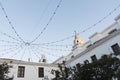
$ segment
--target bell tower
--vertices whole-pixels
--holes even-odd
[[[82,45],[84,43],[82,39],[79,37],[78,32],[77,34],[75,30],[75,36],[74,45]]]
[[[84,41],[80,38],[78,33],[75,31],[75,36],[74,40],[73,44],[74,42],[73,46],[73,50],[79,46],[82,46],[84,43]]]
[[[47,63],[47,60],[44,54],[42,54],[41,57],[42,58],[38,61],[41,63]]]

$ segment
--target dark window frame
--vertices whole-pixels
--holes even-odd
[[[113,51],[115,55],[120,55],[120,47],[118,43],[115,43],[115,44],[111,46],[112,50]]]
[[[25,66],[18,66],[18,70],[17,77],[22,78],[26,77],[25,76]]]
[[[43,78],[44,76],[44,68],[42,67],[38,67],[38,76],[39,78]]]
[[[92,62],[97,61],[97,59],[96,55],[95,55],[91,56],[91,58]]]
[[[44,59],[41,61],[45,63],[46,61],[46,59]]]

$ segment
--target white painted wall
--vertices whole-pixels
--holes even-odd
[[[103,43],[99,46],[90,51],[86,53],[80,57],[72,61],[69,61],[71,59],[69,56],[68,62],[70,63],[67,63],[67,66],[74,66],[78,63],[82,63],[86,60],[92,61],[91,60],[91,56],[96,55],[97,58],[99,59],[102,55],[107,54],[113,53],[112,49],[111,48],[112,45],[116,43],[118,43],[120,46],[120,35],[116,36],[107,41]],[[81,54],[85,49],[86,51],[86,47],[91,44],[92,44],[97,41],[98,41],[103,38],[107,36],[109,36],[109,34],[108,33],[114,29],[116,29],[120,30],[120,14],[117,18],[117,19],[114,23],[104,30],[102,32],[98,33],[95,34],[91,36],[89,41],[84,44],[84,45],[79,48],[78,48],[72,52],[73,54],[72,55],[78,56],[78,54]]]
[[[9,69],[10,73],[8,74],[10,77],[14,76],[14,79],[12,80],[44,80],[44,77],[46,77],[50,78],[47,80],[50,80],[54,78],[55,76],[55,74],[51,74],[51,70],[53,69],[54,70],[58,70],[59,69],[56,65],[55,67],[51,66],[42,66],[40,65],[41,66],[37,65],[21,64],[18,64],[10,63],[7,65],[11,65],[14,67]],[[25,68],[25,73],[24,78],[21,78],[17,77],[18,71],[18,66],[24,66]],[[38,69],[39,67],[43,67],[44,69],[44,76],[43,78],[39,78],[38,75]]]
[[[113,38],[112,38],[104,43],[103,43],[99,46],[88,52],[83,55],[75,60],[70,62],[71,63],[66,64],[69,66],[74,66],[78,63],[82,63],[86,60],[92,61],[91,60],[91,56],[93,56],[95,54],[98,59],[103,55],[106,54],[114,53],[113,52],[111,48],[112,45],[116,43],[118,43],[120,46],[120,35],[119,35],[117,36]]]

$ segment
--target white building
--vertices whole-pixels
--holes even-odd
[[[9,67],[10,65],[10,71],[9,69],[10,73],[8,74],[10,77],[14,77],[14,80],[50,80],[55,77],[55,70],[59,69],[58,68],[57,65],[49,64],[40,63],[30,62],[23,61],[19,60],[9,59],[1,58],[0,61],[0,63],[8,63]]]
[[[45,58],[45,57],[43,54],[41,60],[40,59],[39,63],[31,62],[27,62],[19,60],[7,59],[0,58],[0,63],[4,63],[4,62],[8,63],[9,66],[10,64],[10,73],[9,75],[14,77],[14,80],[50,80],[55,77],[54,71],[59,69],[57,65],[57,63],[63,63],[61,62],[66,61],[66,65],[71,67],[74,66],[79,63],[84,63],[89,61],[90,62],[100,58],[101,56],[105,54],[109,54],[113,53],[118,54],[120,53],[120,15],[119,15],[115,18],[115,22],[112,24],[107,28],[103,31],[102,32],[98,32],[89,37],[89,41],[85,42],[81,39],[77,33],[75,33],[75,39],[73,43],[74,43],[71,53],[66,56],[62,56],[62,57],[55,61],[51,64],[45,63],[48,61]]]
[[[74,43],[72,50],[72,52],[70,54],[59,59],[52,63],[55,63],[53,64],[59,63],[63,63],[61,62],[66,61],[66,65],[71,67],[77,65],[75,64],[81,63],[90,62],[100,58],[102,55],[106,54],[117,53],[115,54],[120,53],[120,15],[119,15],[115,18],[115,22],[108,27],[103,31],[102,32],[98,32],[89,37],[89,41],[88,41],[84,43],[82,39],[77,35],[79,34],[75,34],[75,38]]]

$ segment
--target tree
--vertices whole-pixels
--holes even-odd
[[[92,63],[91,62],[92,67],[93,68],[91,68],[93,72],[93,76],[95,80],[112,80],[113,78],[114,76],[115,78],[116,72],[119,66],[116,66],[119,64],[115,64],[120,60],[118,58],[110,56],[111,55],[104,55],[101,57],[102,58],[97,61]]]
[[[7,75],[9,72],[9,66],[5,63],[1,64],[0,65],[0,80],[13,80],[13,78],[9,78]]]
[[[68,79],[69,73],[69,67],[68,69],[65,65],[65,61],[62,62],[64,63],[58,64],[59,70],[56,70],[55,73],[55,78],[52,80],[70,80]]]
[[[96,61],[90,63],[80,64],[80,63],[75,66],[71,68],[69,68],[65,67],[65,64],[59,64],[59,66],[60,70],[56,72],[57,76],[56,74],[56,79],[53,80],[111,80],[115,79],[120,80],[120,59],[118,58],[114,55],[110,55],[112,54],[108,55],[105,55],[101,56],[101,58]]]

